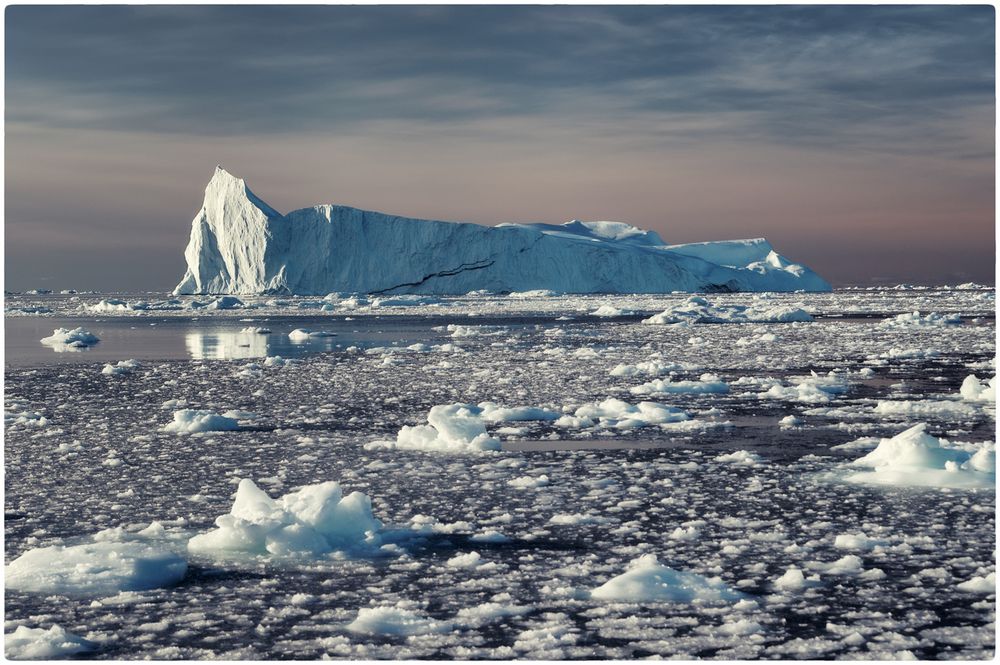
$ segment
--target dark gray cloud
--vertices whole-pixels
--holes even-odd
[[[317,166],[335,173],[346,157],[364,172],[394,146],[402,164],[420,164],[419,154],[449,153],[454,168],[435,171],[443,179],[474,167],[483,171],[482,189],[529,163],[526,156],[545,148],[534,164],[557,169],[554,151],[575,158],[552,177],[552,189],[595,178],[597,160],[612,161],[635,187],[609,185],[610,216],[639,215],[633,222],[659,223],[651,212],[661,206],[649,168],[673,178],[687,162],[698,163],[714,187],[730,190],[749,154],[765,160],[790,150],[815,182],[833,177],[831,161],[853,160],[877,182],[887,168],[907,170],[913,191],[926,189],[916,178],[937,178],[936,194],[952,201],[975,199],[974,212],[965,203],[955,214],[983,218],[977,244],[992,233],[994,11],[986,6],[786,6],[618,7],[228,6],[10,6],[6,12],[6,96],[8,203],[8,244],[26,242],[39,252],[60,236],[58,220],[72,214],[73,201],[45,195],[45,174],[64,171],[67,163],[91,163],[83,178],[99,203],[87,215],[96,229],[144,223],[112,207],[118,181],[143,161],[166,159],[143,151],[173,145],[171,172],[199,172],[183,180],[184,187],[203,180],[202,147],[243,159],[229,168],[314,180]],[[513,211],[478,198],[457,209],[480,221],[498,221]],[[408,202],[387,195],[354,203],[415,213],[410,207],[439,209],[417,197]],[[148,219],[189,218],[192,211],[163,194]],[[678,204],[694,216],[710,217],[713,201],[699,209],[697,199]],[[541,192],[532,192],[540,216],[559,207]],[[296,205],[324,202],[330,195],[304,186],[293,193],[317,196]],[[855,184],[847,196],[868,199],[867,185]],[[403,180],[380,182],[383,190],[404,191]],[[761,218],[784,215],[762,200]],[[43,219],[46,232],[32,232],[30,221]],[[268,172],[257,163],[265,154],[274,167]],[[685,234],[685,221],[670,220],[678,232]],[[918,214],[916,226],[933,223]]]

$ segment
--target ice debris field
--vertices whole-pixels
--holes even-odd
[[[7,296],[5,575],[5,653],[8,658],[302,659],[461,658],[987,659],[995,647],[995,301],[992,289],[963,285],[949,288],[849,289],[829,293],[569,296],[548,292],[451,296],[169,296],[161,294],[15,294]]]

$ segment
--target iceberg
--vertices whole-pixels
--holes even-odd
[[[547,290],[568,293],[663,293],[668,292],[829,291],[831,286],[816,273],[777,254],[764,238],[667,246],[656,233],[619,222],[587,222],[575,220],[561,225],[508,223],[490,227],[472,223],[420,220],[338,205],[322,205],[281,214],[253,193],[243,181],[218,166],[206,189],[203,206],[194,219],[185,257],[188,268],[174,294],[277,294],[318,295],[332,292],[382,294],[424,294],[461,295],[471,291],[516,292]]]

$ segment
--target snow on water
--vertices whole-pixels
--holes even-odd
[[[364,659],[902,658],[989,659],[995,642],[995,489],[842,482],[845,476],[879,471],[849,464],[920,422],[958,466],[958,476],[987,472],[994,438],[995,402],[968,399],[961,387],[973,373],[981,389],[995,373],[992,304],[980,291],[907,289],[783,295],[711,294],[714,305],[797,307],[813,314],[813,322],[683,326],[638,324],[638,320],[688,300],[686,296],[462,295],[433,304],[368,308],[372,297],[320,299],[332,312],[291,297],[241,298],[246,308],[210,310],[140,310],[100,313],[100,323],[80,317],[79,306],[108,298],[165,303],[156,295],[15,295],[17,307],[46,306],[57,312],[18,320],[38,331],[25,338],[42,360],[6,367],[6,562],[38,548],[141,542],[189,560],[185,577],[172,585],[95,597],[6,590],[7,630],[59,626],[96,644],[85,658]],[[332,479],[371,498],[370,515],[382,524],[337,546],[308,537],[306,510],[284,505],[285,496]],[[123,346],[145,343],[147,323],[162,333],[169,326],[270,327],[276,335],[241,334],[269,344],[257,360],[219,355],[157,359]],[[629,571],[629,563],[652,553],[661,567],[725,585],[740,600],[604,600],[589,593]],[[452,454],[395,447],[400,430],[420,424],[466,443],[483,433],[501,448],[488,454]],[[239,431],[179,435],[159,429],[181,409],[198,409],[238,421]],[[713,373],[730,391],[666,393],[644,409],[629,389],[655,379],[696,382]],[[217,516],[229,517],[252,537],[256,553],[189,549],[187,542],[222,529]],[[103,342],[87,354],[54,354],[37,342],[56,326],[95,330]],[[338,331],[334,344],[287,362],[288,332],[297,328]],[[881,328],[879,320],[912,310],[961,315],[962,324]],[[250,477],[267,500],[263,510],[232,513],[241,480]],[[962,405],[915,416],[877,413],[879,403]],[[446,411],[440,431],[424,420],[433,407],[456,405],[478,424],[463,429]],[[142,366],[128,375],[102,376],[103,364],[135,357]],[[353,331],[405,330],[367,345],[347,337]],[[633,319],[589,316],[604,303],[638,313]],[[452,338],[448,324],[472,327],[478,334]],[[775,387],[796,390],[783,398],[761,397]],[[119,321],[129,336],[111,336],[109,321]],[[73,310],[73,321],[46,321]],[[799,401],[806,391],[826,401]],[[319,497],[302,505],[332,505]]]
[[[745,596],[727,587],[720,578],[708,578],[701,575],[676,570],[660,564],[655,554],[646,554],[630,563],[628,571],[611,579],[590,592],[590,596],[597,599],[631,603],[654,602],[677,602],[736,601]]]
[[[137,591],[172,585],[183,579],[187,568],[186,560],[171,551],[142,542],[105,542],[101,541],[70,546],[52,546],[28,550],[5,567],[4,576],[6,588],[24,592],[72,596],[108,596],[124,591]]]
[[[287,556],[315,556],[337,550],[372,549],[380,544],[377,533],[383,525],[373,516],[370,497],[357,491],[343,497],[339,483],[330,481],[307,486],[274,500],[250,479],[242,479],[239,483],[234,502],[230,512],[215,519],[216,529],[192,537],[188,542],[188,550],[193,553],[222,556],[236,554]]]
[[[4,653],[7,658],[13,660],[53,660],[64,659],[68,656],[97,649],[98,645],[66,630],[60,626],[54,625],[47,629],[39,628],[32,628],[22,625],[4,636]]]

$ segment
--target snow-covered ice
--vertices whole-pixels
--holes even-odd
[[[41,343],[52,348],[53,350],[58,352],[83,350],[98,343],[100,340],[97,336],[81,327],[73,329],[63,328],[58,328],[54,330],[52,336],[40,339]]]
[[[241,479],[230,512],[215,519],[216,529],[192,537],[186,546],[191,553],[214,555],[242,554],[284,556],[314,556],[337,550],[348,550],[373,547],[379,544],[378,532],[383,525],[373,516],[370,497],[360,492],[353,492],[343,497],[339,483],[331,481],[306,486],[274,500],[250,479]]]
[[[21,624],[12,633],[4,634],[4,653],[7,658],[13,660],[58,660],[76,654],[94,650],[98,645],[66,630],[60,626],[54,624],[48,628],[32,628]]]
[[[688,572],[675,570],[659,563],[656,555],[648,554],[634,560],[630,563],[626,572],[611,579],[591,591],[590,596],[595,599],[634,603],[653,602],[735,601],[743,598],[742,594],[729,588],[718,578],[709,578]]]
[[[181,580],[188,568],[185,559],[170,550],[139,541],[112,542],[100,541],[76,545],[43,547],[27,551],[5,567],[4,576],[6,588],[25,592],[74,596],[78,595],[101,596],[111,595],[123,591],[136,591],[172,585]]]
[[[182,409],[173,412],[173,420],[161,428],[166,432],[172,432],[180,434],[219,431],[233,431],[239,429],[238,418],[218,414],[208,410]]]
[[[990,488],[995,487],[995,444],[987,444],[979,447],[975,452],[943,446],[941,440],[927,433],[925,423],[920,423],[891,438],[882,439],[874,451],[850,463],[855,467],[864,467],[872,470],[847,474],[846,480],[858,483],[947,487],[969,487]]]

